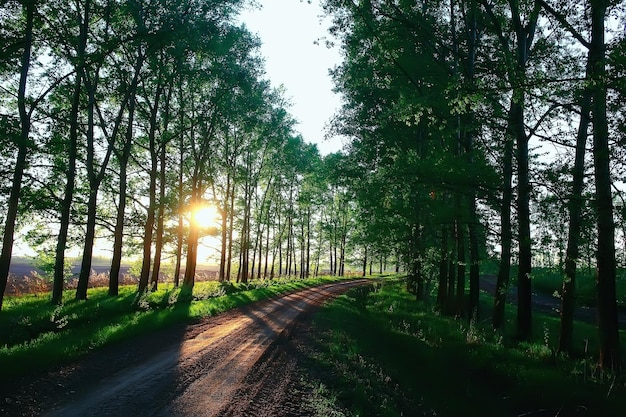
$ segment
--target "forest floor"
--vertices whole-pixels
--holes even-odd
[[[30,375],[14,381],[0,381],[0,416],[211,416],[310,416],[315,414],[306,398],[314,388],[308,387],[297,367],[299,351],[306,348],[306,340],[312,312],[324,302],[354,287],[367,284],[369,280],[354,280],[324,285],[235,309],[192,325],[169,328],[148,336],[106,347],[73,364],[36,375]]]

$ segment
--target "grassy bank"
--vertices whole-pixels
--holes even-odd
[[[404,284],[398,279],[385,281],[373,291],[353,290],[322,309],[316,316],[314,324],[323,336],[314,342],[310,356],[305,360],[313,389],[312,402],[319,415],[377,416],[573,416],[619,416],[626,408],[626,387],[611,375],[604,374],[597,369],[594,346],[597,330],[588,325],[576,324],[577,339],[588,338],[589,348],[580,358],[573,360],[553,356],[556,338],[553,318],[535,313],[535,338],[529,343],[517,344],[505,333],[501,334],[489,329],[488,318],[484,324],[459,321],[433,313],[431,307],[417,302],[404,289]],[[509,321],[513,320],[513,309],[509,309]],[[626,335],[622,334],[623,346],[626,346]],[[485,308],[491,303],[484,298]]]
[[[151,332],[161,328],[179,323],[189,323],[241,305],[312,286],[339,280],[335,277],[322,277],[303,280],[276,279],[271,281],[253,281],[247,284],[228,283],[221,285],[216,281],[199,282],[195,285],[192,299],[185,302],[179,302],[180,289],[164,284],[158,291],[145,294],[135,306],[136,286],[122,286],[118,297],[108,297],[106,288],[89,289],[87,301],[75,301],[72,293],[67,293],[64,302],[60,307],[49,304],[50,294],[42,294],[7,297],[0,315],[0,366],[2,378],[10,378],[69,362],[92,350],[105,345]]]

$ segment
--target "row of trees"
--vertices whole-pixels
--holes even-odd
[[[174,259],[174,282],[193,288],[200,243],[208,232],[218,237],[219,280],[287,275],[308,276],[324,270],[344,276],[347,264],[359,262],[363,272],[388,269],[388,258],[408,268],[410,289],[422,298],[436,282],[437,308],[450,315],[478,317],[480,262],[490,255],[499,255],[499,271],[492,326],[502,328],[512,262],[518,264],[517,330],[521,339],[531,336],[531,281],[533,260],[554,244],[564,274],[560,351],[571,351],[575,280],[583,235],[586,254],[596,251],[602,366],[615,369],[620,367],[616,299],[615,218],[625,221],[613,207],[624,172],[624,38],[604,27],[610,15],[621,19],[623,2],[553,3],[543,0],[324,0],[325,8],[335,21],[331,33],[341,44],[346,60],[332,72],[346,103],[334,122],[335,133],[352,138],[347,154],[322,155],[296,135],[286,100],[264,80],[257,40],[234,21],[243,0],[74,0],[68,4],[51,0],[10,0],[1,5],[0,123],[3,242],[0,258],[0,308],[17,232],[25,231],[30,245],[53,263],[53,302],[60,303],[67,273],[67,249],[80,247],[82,259],[75,298],[86,299],[95,243],[104,239],[113,250],[108,293],[117,296],[122,258],[133,253],[141,257],[138,292],[157,287],[164,259]],[[218,208],[217,226],[205,231],[196,221],[199,209],[208,204]]]
[[[383,239],[406,255],[411,288],[421,297],[429,280],[437,282],[437,305],[444,313],[477,317],[480,264],[491,253],[500,257],[493,320],[494,328],[502,327],[512,261],[517,264],[517,333],[523,340],[531,335],[531,283],[533,259],[538,248],[560,239],[563,279],[560,351],[571,352],[576,270],[579,265],[581,236],[593,236],[598,291],[600,362],[606,369],[619,369],[620,361],[616,296],[616,249],[615,218],[624,219],[613,203],[622,198],[619,180],[624,179],[624,33],[613,28],[624,26],[624,2],[600,0],[552,2],[548,0],[324,0],[325,11],[335,20],[331,32],[344,50],[345,60],[334,72],[336,85],[346,102],[334,126],[337,132],[353,138],[350,149],[352,163],[365,178],[356,189],[364,219],[364,242]]]
[[[235,20],[244,2],[237,0],[75,0],[69,3],[52,0],[2,1],[0,31],[3,41],[0,65],[0,156],[3,168],[0,172],[3,244],[0,260],[0,308],[3,299],[17,232],[37,251],[39,260],[49,260],[53,273],[52,301],[60,304],[68,272],[67,250],[79,248],[82,259],[75,298],[86,299],[95,247],[99,244],[110,248],[112,257],[109,280],[109,295],[117,296],[122,260],[132,255],[141,258],[138,292],[155,289],[164,270],[162,262],[169,259],[174,265],[173,281],[193,288],[200,245],[206,235],[216,235],[220,247],[216,249],[220,280],[271,277],[284,275],[309,276],[328,268],[331,274],[345,274],[349,231],[356,227],[343,174],[344,155],[335,154],[322,157],[314,145],[307,144],[294,131],[295,124],[281,91],[273,89],[264,78],[262,58],[258,55],[258,40]],[[215,206],[218,214],[215,226],[206,228],[196,221],[202,207]]]

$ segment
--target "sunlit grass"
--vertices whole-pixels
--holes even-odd
[[[5,378],[47,368],[70,361],[94,349],[178,323],[188,323],[245,304],[275,296],[287,292],[338,280],[338,277],[320,277],[303,280],[279,279],[268,281],[252,281],[246,284],[230,283],[221,284],[215,281],[197,282],[194,288],[192,301],[185,303],[178,302],[181,289],[169,285],[162,285],[158,291],[145,294],[137,300],[136,286],[122,286],[118,297],[108,297],[106,288],[96,288],[88,290],[88,301],[75,301],[72,293],[65,294],[63,304],[58,307],[49,303],[49,294],[29,295],[8,298],[0,315],[0,368]]]

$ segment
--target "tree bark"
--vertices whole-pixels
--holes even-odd
[[[602,368],[619,372],[621,367],[618,313],[616,299],[616,269],[613,206],[611,189],[610,160],[607,114],[605,22],[608,0],[591,0],[591,29],[592,37],[589,52],[590,65],[593,76],[593,98],[592,103],[594,168],[596,189],[595,194],[598,213],[597,223],[598,233],[597,266],[598,316],[600,340],[600,364]]]
[[[134,135],[134,128],[133,130],[136,102],[136,90],[143,61],[143,53],[140,52],[136,63],[134,76],[131,84],[128,99],[128,124],[122,150],[118,154],[118,160],[120,165],[119,180],[119,198],[114,236],[113,254],[112,259],[109,280],[109,285],[108,296],[117,296],[119,292],[119,276],[121,267],[126,209],[127,189],[127,168],[133,143]],[[111,143],[115,142],[113,137]]]
[[[523,122],[524,118],[522,104],[513,102],[512,127],[515,134],[517,147],[518,189],[517,205],[519,248],[519,267],[517,277],[518,296],[517,301],[517,330],[519,339],[526,340],[530,337],[532,329],[532,296],[531,283],[532,261],[530,226],[530,191],[529,168],[528,138],[524,131]]]
[[[503,157],[503,187],[500,211],[500,222],[501,226],[500,235],[501,249],[496,287],[494,298],[494,308],[492,322],[493,329],[499,329],[503,327],[506,301],[509,286],[512,245],[512,234],[511,207],[513,199],[512,183],[513,169],[513,143],[512,138],[505,138]]]
[[[441,230],[440,247],[440,255],[438,279],[438,287],[436,303],[437,309],[440,311],[444,311],[447,300],[447,292],[448,290],[447,285],[448,271],[447,271],[449,259],[448,258],[448,232],[445,226],[442,226]]]
[[[465,238],[465,225],[463,225],[460,219],[457,219],[455,223],[456,233],[457,256],[456,281],[456,302],[455,315],[458,317],[463,317],[465,308],[465,275],[466,271]]]
[[[560,326],[558,352],[573,353],[573,326],[576,295],[576,276],[577,264],[580,252],[579,245],[582,220],[581,215],[584,200],[582,194],[584,185],[585,167],[584,163],[589,125],[590,124],[591,92],[587,87],[582,92],[580,107],[580,118],[577,136],[574,166],[572,174],[572,186],[569,201],[569,224],[561,299]],[[588,65],[587,72],[587,79],[591,75]]]
[[[20,134],[17,145],[18,150],[7,208],[3,238],[2,249],[0,256],[0,311],[2,308],[3,300],[9,275],[10,264],[12,256],[14,237],[23,177],[27,164],[27,158],[31,125],[31,117],[26,105],[26,86],[30,68],[35,11],[35,1],[26,1],[23,6],[25,14],[25,28],[23,41],[24,49],[22,55],[20,76],[17,101],[20,120]]]
[[[144,231],[142,253],[142,264],[138,286],[138,293],[142,293],[147,289],[150,273],[151,266],[153,237],[156,214],[156,208],[157,204],[156,197],[156,187],[158,173],[159,151],[156,141],[157,121],[160,99],[163,91],[163,87],[159,81],[155,94],[154,104],[150,110],[149,129],[148,135],[150,159],[149,182],[148,194],[149,200],[147,211],[147,217],[144,226]]]
[[[166,183],[166,171],[167,167],[166,154],[166,145],[164,142],[161,146],[160,155],[159,194],[159,199],[157,219],[157,224],[155,240],[155,250],[151,280],[151,290],[156,292],[160,273],[163,244],[164,222]]]

